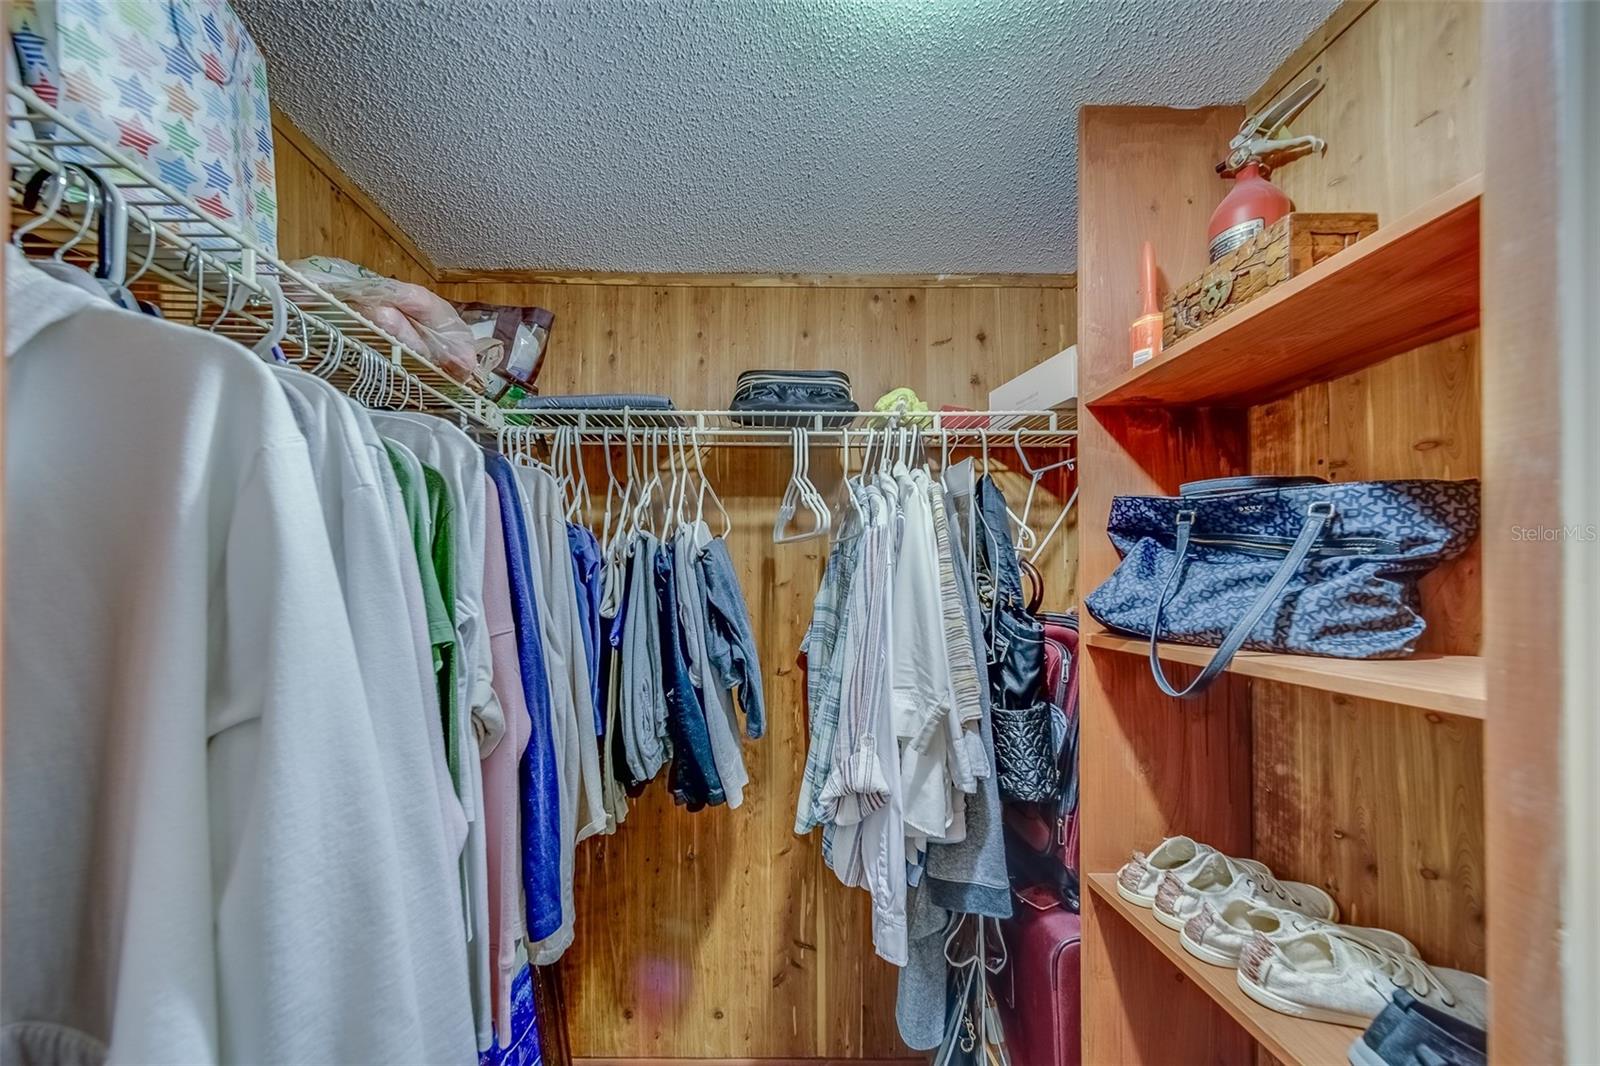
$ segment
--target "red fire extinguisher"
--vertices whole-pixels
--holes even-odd
[[[1208,230],[1209,261],[1213,263],[1292,210],[1293,204],[1290,198],[1267,179],[1268,169],[1260,160],[1251,160],[1236,173],[1233,187],[1218,206],[1211,217]]]
[[[1234,179],[1234,185],[1213,213],[1208,227],[1209,261],[1213,263],[1294,209],[1291,199],[1268,180],[1271,164],[1288,160],[1309,151],[1323,151],[1326,143],[1314,136],[1289,137],[1285,124],[1305,107],[1322,87],[1321,81],[1311,78],[1276,105],[1246,119],[1230,143],[1228,157],[1215,168],[1220,175]]]

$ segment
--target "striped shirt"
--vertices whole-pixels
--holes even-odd
[[[963,792],[975,791],[976,779],[988,776],[987,760],[978,730],[982,715],[982,698],[974,645],[956,576],[949,522],[942,491],[935,490],[930,493],[939,560],[940,596],[954,699],[955,714],[951,716],[952,740],[950,750],[952,778]]]

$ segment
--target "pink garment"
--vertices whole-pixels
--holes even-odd
[[[490,984],[497,1042],[507,1040],[511,1030],[511,984],[517,968],[518,945],[527,936],[522,895],[518,781],[518,766],[530,739],[531,721],[523,693],[498,492],[486,475],[486,529],[484,591],[483,596],[492,662],[492,686],[505,715],[505,734],[482,762],[488,876],[491,965]]]

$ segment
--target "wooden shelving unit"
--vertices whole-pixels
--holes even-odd
[[[1255,1002],[1238,987],[1235,969],[1209,965],[1186,952],[1179,942],[1177,933],[1158,922],[1151,910],[1130,904],[1115,892],[1115,874],[1097,872],[1086,877],[1096,899],[1113,910],[1173,964],[1189,980],[1215,1002],[1275,1058],[1288,1066],[1316,1066],[1345,1062],[1349,1046],[1362,1035],[1361,1029],[1301,1019],[1275,1012]]]
[[[1178,343],[1151,362],[1127,372],[1088,396],[1089,405],[1247,406],[1273,400],[1305,385],[1351,373],[1395,355],[1479,325],[1479,234],[1482,176],[1469,179],[1377,232]]]
[[[1425,654],[1403,660],[1353,660],[1248,651],[1241,651],[1231,662],[1227,672],[1237,675],[1419,708],[1462,717],[1481,719],[1485,717],[1487,684],[1484,662],[1480,656]],[[1084,636],[1088,647],[1146,658],[1149,646],[1143,638],[1131,637],[1103,630],[1092,630]],[[1215,649],[1162,642],[1157,649],[1162,661],[1202,666],[1209,661]]]
[[[1338,128],[1343,147],[1338,159],[1302,161],[1272,177],[1305,209],[1376,210],[1380,230],[1136,369],[1128,369],[1127,326],[1138,315],[1139,247],[1151,241],[1166,279],[1188,279],[1204,268],[1206,220],[1226,190],[1211,171],[1216,152],[1242,120],[1242,109],[1085,108],[1079,123],[1079,354],[1085,404],[1080,414],[1080,593],[1098,588],[1121,561],[1104,528],[1115,495],[1173,495],[1184,481],[1242,474],[1313,474],[1342,481],[1405,477],[1482,477],[1485,429],[1478,346],[1483,157],[1466,154],[1400,174],[1383,162],[1402,150],[1384,116],[1437,101],[1446,122],[1479,121],[1448,106],[1473,72],[1442,67],[1426,88],[1354,97],[1372,47],[1445,38],[1477,8],[1420,8],[1380,1],[1337,39],[1353,66],[1322,73],[1329,86],[1297,124]],[[1083,869],[1106,872],[1175,833],[1262,861],[1279,876],[1326,887],[1353,923],[1390,928],[1408,937],[1430,964],[1485,972],[1485,724],[1500,715],[1488,706],[1494,671],[1483,654],[1483,576],[1504,521],[1472,551],[1431,574],[1420,595],[1428,627],[1423,650],[1408,660],[1351,660],[1246,652],[1197,700],[1173,701],[1151,680],[1145,640],[1096,629],[1087,611],[1081,674],[1080,754]],[[1262,1008],[1237,989],[1235,972],[1196,961],[1150,913],[1119,899],[1107,873],[1090,873],[1084,900],[1083,1061],[1099,1063],[1239,1062],[1342,1063],[1358,1030],[1303,1021]],[[1200,667],[1214,649],[1162,644],[1162,662]],[[1395,69],[1422,69],[1417,55]]]

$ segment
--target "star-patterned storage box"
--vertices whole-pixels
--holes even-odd
[[[140,164],[142,168],[266,250],[276,254],[277,208],[273,145],[266,66],[249,33],[224,0],[12,0],[9,22],[16,63],[23,83],[54,108],[87,126]],[[139,189],[127,189],[129,202],[139,203]],[[74,159],[74,149],[62,148],[62,158]]]

